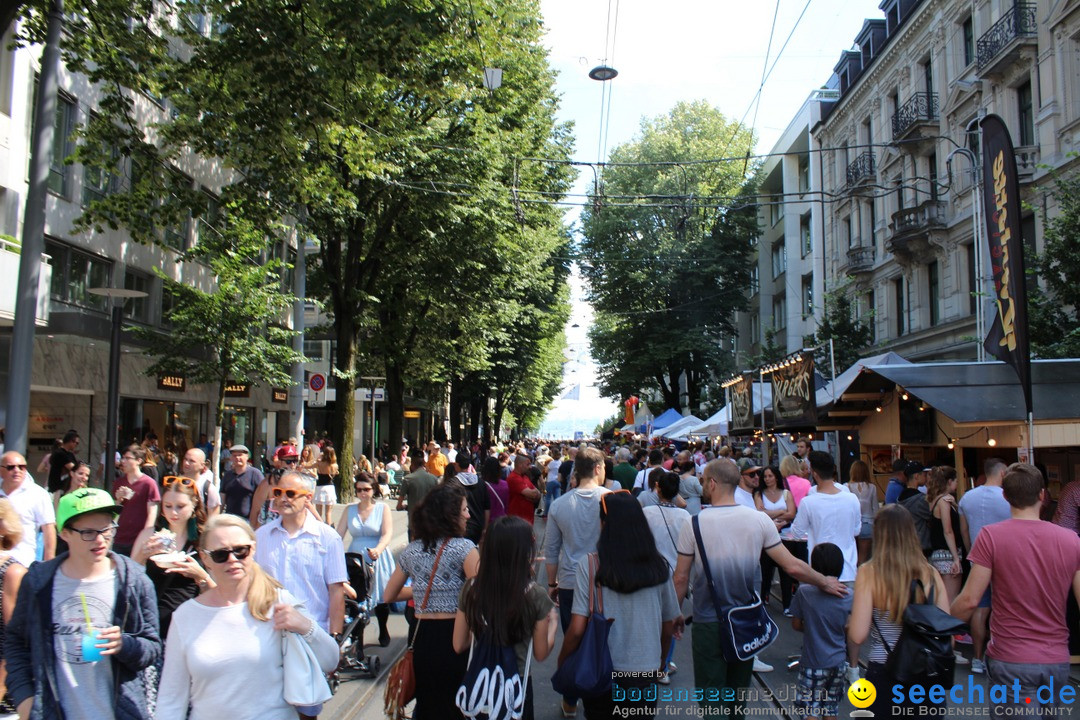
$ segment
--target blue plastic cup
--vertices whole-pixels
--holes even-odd
[[[81,638],[81,648],[82,658],[84,662],[95,662],[102,659],[102,649],[97,647],[99,640],[100,630],[93,630],[88,633],[84,633]]]

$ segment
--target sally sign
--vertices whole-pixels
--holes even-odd
[[[1027,329],[1027,306],[1018,176],[1013,146],[1007,127],[997,115],[989,115],[981,121],[983,156],[983,190],[989,254],[994,282],[995,316],[984,343],[985,349],[993,356],[1013,366],[1023,387],[1028,413],[1032,410],[1030,356]]]
[[[775,428],[814,426],[817,421],[813,356],[806,355],[788,365],[775,370],[771,373],[774,423]]]

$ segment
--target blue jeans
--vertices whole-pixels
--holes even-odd
[[[987,658],[987,668],[989,677],[992,683],[1006,686],[1006,703],[992,705],[992,712],[995,717],[1003,717],[1007,713],[1012,716],[1032,717],[1055,716],[1054,709],[1060,707],[1058,701],[1060,688],[1069,683],[1069,674],[1070,666],[1068,662],[1057,664],[1013,663]],[[1044,705],[1041,701],[1047,699],[1047,687],[1043,688],[1042,699],[1039,698],[1039,686],[1050,686],[1052,682],[1053,690],[1048,701]],[[1018,702],[1014,702],[1013,681],[1019,681],[1020,689]],[[1031,698],[1031,704],[1025,702],[1025,698]]]
[[[550,511],[551,504],[561,495],[561,485],[558,480],[552,481],[548,480],[546,484],[546,490],[544,502],[544,511],[545,517]]]

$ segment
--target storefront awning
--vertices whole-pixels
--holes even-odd
[[[884,365],[866,367],[838,401],[838,406],[865,399],[867,394],[897,385],[960,424],[1015,422],[1027,421],[1023,392],[1012,367],[1002,362],[957,362]],[[1032,360],[1033,412],[1035,420],[1066,420],[1080,417],[1080,359]]]

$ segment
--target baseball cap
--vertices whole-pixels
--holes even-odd
[[[63,496],[60,500],[56,513],[57,527],[62,531],[69,521],[86,514],[104,512],[116,516],[120,514],[122,507],[116,503],[110,494],[104,490],[92,488],[84,488]]]
[[[922,463],[914,461],[908,461],[903,471],[906,477],[910,478],[917,474],[924,472]]]
[[[284,445],[279,447],[276,453],[276,457],[280,459],[287,457],[298,457],[299,454],[295,446],[291,445]]]
[[[761,466],[755,463],[752,459],[744,457],[738,460],[738,466],[741,473],[746,473],[761,469]]]
[[[230,453],[245,453],[250,455],[250,451],[246,445],[240,444],[235,444],[230,447]]]

